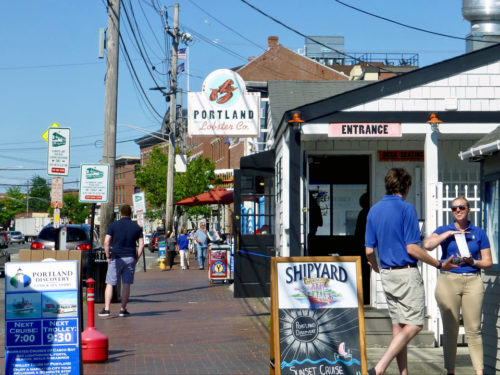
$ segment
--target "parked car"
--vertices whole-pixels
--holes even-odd
[[[0,232],[0,249],[3,249],[8,247],[8,236],[7,232]]]
[[[148,245],[149,251],[152,252],[158,251],[158,237],[161,235],[165,235],[165,231],[160,229],[158,229],[158,230],[152,233],[150,241]]]
[[[1,249],[0,252],[0,275],[3,276],[5,275],[5,263],[10,262],[11,260],[11,256],[9,252],[3,249]]]
[[[66,248],[68,250],[90,250],[91,247],[90,242],[90,226],[85,224],[78,225],[72,224],[67,224],[63,226],[67,229]],[[45,226],[40,232],[35,240],[31,243],[31,249],[37,249],[44,250],[42,249],[53,250],[55,247],[55,242],[58,231],[53,227],[52,223]],[[94,243],[97,243],[98,239],[96,234],[94,232]]]
[[[9,239],[9,243],[18,243],[23,244],[25,243],[25,239],[23,234],[19,231],[9,231],[8,234]]]

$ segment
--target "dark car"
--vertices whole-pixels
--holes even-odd
[[[162,235],[164,236],[166,231],[159,229],[158,230],[152,233],[150,241],[148,245],[149,251],[152,252],[158,251],[159,240],[159,236]]]
[[[60,225],[66,228],[67,233],[66,240],[66,250],[91,250],[90,237],[90,226],[85,224],[77,225],[73,224]],[[37,238],[31,243],[31,249],[37,249],[44,250],[42,249],[53,250],[55,247],[55,241],[59,231],[51,224],[47,224],[40,232]],[[97,243],[97,237],[94,233],[94,243]]]

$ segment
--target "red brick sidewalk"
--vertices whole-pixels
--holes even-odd
[[[84,364],[84,374],[265,374],[269,372],[269,310],[260,299],[234,299],[228,285],[219,283],[211,286],[208,281],[207,272],[196,269],[181,271],[178,265],[174,265],[174,270],[163,272],[156,268],[143,272],[136,273],[136,280],[132,288],[130,301],[128,306],[131,316],[124,318],[118,317],[119,304],[113,304],[111,308],[112,317],[106,318],[96,317],[96,328],[109,337],[109,359],[107,363],[99,364]],[[100,303],[96,308],[96,314],[103,307]]]

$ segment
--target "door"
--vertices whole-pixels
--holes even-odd
[[[274,171],[274,157],[263,161],[254,168],[246,168],[243,160],[250,157],[242,158],[241,170],[235,170],[234,193],[234,227],[236,240],[234,278],[234,296],[243,298],[250,297],[270,297],[270,257],[275,256],[275,216]],[[271,161],[272,168],[268,167]]]
[[[337,254],[341,256],[362,256],[364,303],[369,303],[370,271],[365,255],[364,236],[366,220],[370,205],[369,199],[370,159],[369,155],[335,155],[333,156],[316,156],[309,158],[309,202],[308,211],[309,215],[308,254],[312,256],[322,256],[332,254]]]

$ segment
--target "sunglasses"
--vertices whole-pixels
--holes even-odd
[[[462,211],[467,209],[467,206],[465,205],[459,205],[457,206],[451,206],[451,208],[452,212],[458,211],[456,210]]]

